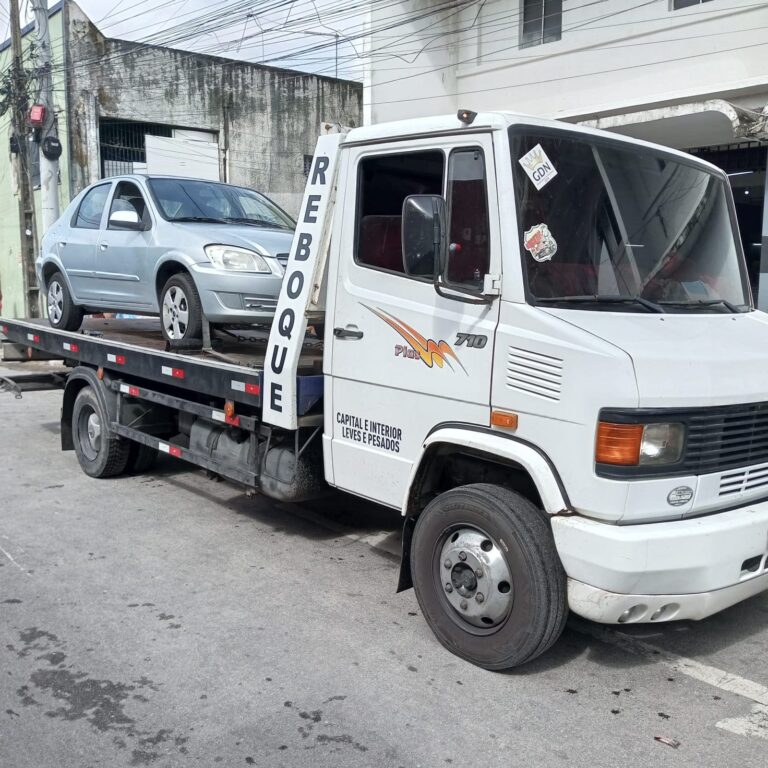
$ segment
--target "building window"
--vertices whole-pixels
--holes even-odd
[[[703,3],[709,2],[712,0],[672,0],[672,10],[679,10],[702,4]]]
[[[561,39],[562,31],[562,0],[522,0],[522,18],[520,48],[525,48],[556,41]]]

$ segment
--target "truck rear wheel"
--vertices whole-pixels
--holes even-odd
[[[96,394],[91,387],[86,386],[78,393],[73,407],[72,422],[72,432],[75,451],[80,465],[84,472],[93,478],[106,478],[121,474],[125,470],[129,456],[130,447],[129,442],[114,435],[109,428],[109,419]]]
[[[451,652],[483,668],[497,670],[519,666],[546,651],[560,636],[567,618],[566,577],[557,553],[548,521],[532,503],[513,491],[489,484],[476,484],[449,490],[431,501],[417,521],[412,541],[411,564],[415,592],[423,614],[439,641]]]

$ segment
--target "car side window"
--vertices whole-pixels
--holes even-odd
[[[95,229],[99,229],[104,208],[112,185],[108,183],[93,187],[84,197],[80,204],[73,226],[78,228]]]
[[[406,197],[416,194],[442,195],[445,160],[443,152],[436,150],[428,150],[366,157],[361,160],[358,169],[358,202],[357,207],[355,261],[362,266],[405,275],[401,241],[402,207]]]
[[[109,214],[110,218],[115,211],[133,211],[137,213],[145,229],[151,228],[151,219],[149,215],[144,197],[139,188],[135,183],[128,181],[123,181],[118,183],[113,196]],[[107,224],[108,229],[114,228]]]
[[[449,157],[447,195],[449,240],[447,282],[479,287],[490,268],[488,196],[483,152],[478,148],[454,150]]]

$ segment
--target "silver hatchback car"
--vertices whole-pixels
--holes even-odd
[[[56,328],[77,331],[85,313],[115,311],[136,314],[160,314],[164,336],[174,342],[201,338],[203,315],[212,324],[249,324],[270,323],[273,317],[296,222],[269,199],[252,190],[221,183],[177,177],[132,175],[101,180],[81,192],[44,236],[36,265],[39,284],[47,297],[49,323]]]

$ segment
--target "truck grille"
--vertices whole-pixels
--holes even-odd
[[[768,462],[768,403],[751,404],[704,410],[692,412],[686,421],[688,426],[684,462],[686,467],[698,474],[704,474]]]
[[[735,494],[748,493],[766,486],[768,486],[768,464],[747,469],[726,472],[721,476],[719,488],[719,496],[727,496]]]
[[[507,364],[507,384],[511,389],[539,396],[552,401],[560,401],[562,385],[563,361],[559,358],[522,348],[510,346]]]

